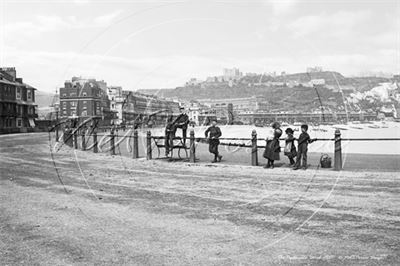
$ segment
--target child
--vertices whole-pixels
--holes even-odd
[[[278,122],[273,122],[272,127],[274,130],[274,135],[272,139],[267,139],[266,147],[263,156],[268,160],[267,164],[264,168],[274,168],[274,162],[275,160],[279,160],[280,158],[279,154],[281,150],[280,149],[279,139],[282,134],[282,131]]]
[[[218,147],[219,143],[220,143],[219,138],[222,134],[220,129],[217,125],[217,121],[213,119],[212,124],[205,132],[205,137],[208,138],[209,138],[209,152],[213,154],[214,154],[214,159],[211,163],[220,162],[222,158],[218,151]],[[208,137],[208,133],[210,133],[209,135]]]
[[[295,163],[294,157],[296,157],[297,153],[296,148],[294,143],[295,139],[293,135],[294,133],[293,129],[289,128],[288,127],[285,131],[285,132],[287,135],[285,142],[284,155],[285,155],[289,158],[290,164],[292,167]]]
[[[307,156],[308,144],[311,143],[317,139],[312,140],[307,132],[308,128],[308,125],[304,124],[301,127],[301,133],[298,139],[298,149],[296,162],[293,169],[297,170],[301,168],[301,160],[302,162],[302,169],[306,170],[307,166]]]

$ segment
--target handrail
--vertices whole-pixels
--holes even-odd
[[[97,130],[93,130],[88,134],[84,134],[88,131],[78,131],[78,128],[70,132],[64,132],[65,140],[72,139],[70,146],[76,149],[78,148],[78,137],[80,137],[82,141],[82,150],[88,150],[92,148],[94,153],[98,153],[98,146],[100,148],[109,143],[110,148],[105,149],[110,151],[112,155],[115,155],[115,147],[119,145],[126,137],[129,144],[132,140],[130,139],[133,138],[132,152],[132,158],[139,158],[139,143],[138,145],[139,134],[138,130],[128,131],[123,135],[118,134],[117,130],[97,132]],[[264,149],[265,145],[259,145],[258,141],[267,141],[267,138],[257,138],[257,133],[254,129],[251,133],[251,138],[245,138],[223,137],[219,138],[221,146],[231,146],[251,149],[251,165],[255,166],[258,165],[258,149]],[[334,134],[333,138],[315,138],[316,141],[329,141],[333,143],[334,147],[334,170],[341,171],[343,166],[341,141],[400,141],[400,138],[350,138],[348,137],[342,138],[340,130],[338,128]],[[190,150],[189,162],[196,162],[196,142],[207,143],[210,139],[206,137],[196,137],[194,130],[190,130],[190,134],[187,138],[191,144],[187,146]],[[146,135],[140,135],[146,138],[146,158],[150,161],[152,158],[152,140],[164,140],[168,138],[165,136],[152,136],[151,131],[147,131]],[[93,136],[93,143],[90,147],[86,147],[86,141],[85,137]],[[183,140],[183,137],[174,135],[173,140]],[[287,140],[285,138],[278,139],[281,141]],[[102,137],[99,143],[97,137]]]
[[[340,138],[340,140],[345,141],[400,141],[400,138]],[[247,141],[251,141],[254,139],[250,138],[217,138],[220,140],[236,140]],[[313,138],[317,141],[335,141],[335,138]],[[112,136],[119,137],[133,138],[133,136],[127,135],[129,136],[123,135],[115,134]],[[166,137],[164,136],[151,136],[151,138],[156,139],[166,139]],[[111,133],[101,134],[103,133],[97,133],[98,136],[111,136]],[[196,140],[207,140],[210,138],[200,137],[195,137]],[[257,141],[266,141],[266,138],[257,138]],[[178,136],[173,138],[174,139],[178,140],[183,138]],[[286,140],[285,138],[281,138],[278,140],[282,141]]]

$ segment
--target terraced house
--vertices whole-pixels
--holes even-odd
[[[13,133],[33,131],[35,126],[35,119],[38,117],[37,112],[37,105],[35,105],[35,88],[23,82],[23,78],[17,78],[16,74],[16,70],[13,66],[8,68],[0,68],[0,133]]]

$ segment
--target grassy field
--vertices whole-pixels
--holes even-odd
[[[73,150],[63,146],[58,152],[51,152],[47,134],[0,135],[0,222],[0,265],[223,265],[241,264],[248,265],[304,264],[313,265],[396,265],[400,259],[400,208],[398,172],[364,171],[349,171],[337,172],[313,168],[307,171],[294,172],[284,166],[268,171],[262,168],[243,165],[175,162],[157,160],[131,159],[127,156],[113,156]]]

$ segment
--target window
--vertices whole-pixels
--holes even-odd
[[[31,101],[32,99],[32,91],[31,90],[27,90],[27,97],[28,101]]]
[[[18,87],[16,89],[16,98],[17,100],[21,100],[21,89],[22,88]]]
[[[74,107],[75,106],[75,102],[71,102],[71,106]]]
[[[87,104],[87,101],[83,101],[83,104]]]
[[[87,93],[85,92],[84,91],[82,95],[84,96],[87,96]]]
[[[63,107],[66,107],[67,103],[65,102],[63,102]]]
[[[64,93],[61,95],[64,97],[68,96]]]
[[[22,127],[22,119],[21,118],[17,118],[17,122],[16,120],[17,124],[17,127]]]

